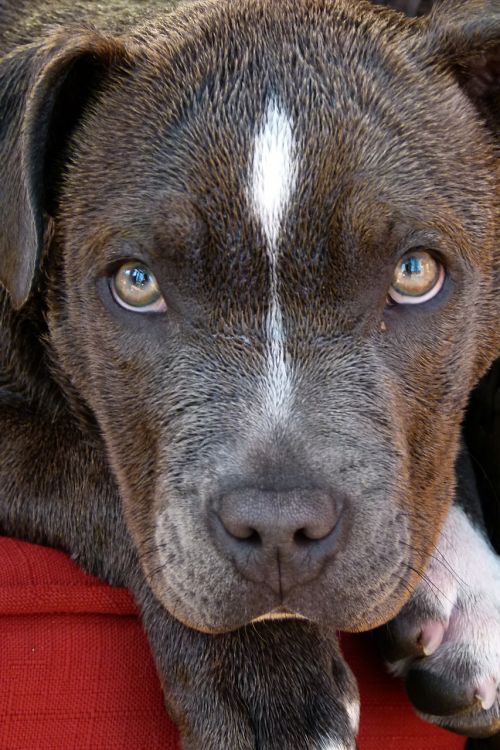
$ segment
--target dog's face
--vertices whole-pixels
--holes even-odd
[[[97,419],[123,500],[127,522],[152,589],[168,610],[191,627],[212,631],[231,629],[272,612],[299,615],[344,629],[370,628],[392,616],[425,566],[452,498],[461,419],[470,389],[494,354],[497,309],[493,306],[496,195],[493,144],[474,107],[429,40],[430,28],[363,3],[293,1],[196,5],[177,21],[190,32],[180,37],[167,25],[153,24],[130,42],[128,66],[107,80],[84,113],[71,143],[65,183],[60,195],[54,247],[48,259],[50,338],[59,364]]]

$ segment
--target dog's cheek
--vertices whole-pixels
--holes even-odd
[[[73,380],[85,397],[98,424],[106,447],[108,459],[119,487],[126,522],[151,587],[165,607],[184,623],[198,629],[211,631],[221,629],[221,622],[231,623],[232,611],[238,610],[230,604],[236,588],[243,602],[245,598],[245,582],[236,579],[231,563],[216,553],[205,521],[207,498],[212,492],[210,482],[211,448],[218,443],[224,399],[220,398],[212,411],[203,408],[207,386],[193,381],[192,370],[203,372],[208,368],[209,354],[186,352],[180,340],[167,341],[160,347],[141,342],[142,337],[123,333],[96,317],[91,318],[80,303],[69,312],[57,333],[60,353],[73,349],[71,363],[66,359]],[[245,620],[245,614],[239,607],[235,626]],[[226,421],[236,420],[225,407]],[[83,359],[85,370],[80,369],[77,359]],[[70,346],[77,340],[80,347]]]
[[[459,445],[461,421],[474,375],[474,347],[471,332],[460,316],[458,305],[456,314],[428,316],[419,315],[407,320],[389,321],[379,343],[379,356],[383,363],[389,395],[389,408],[394,409],[397,422],[405,444],[402,449],[405,456],[408,483],[403,498],[411,535],[410,539],[412,564],[417,570],[422,571],[431,552],[448,508],[453,499],[455,486],[454,467]]]
[[[65,278],[60,257],[54,247],[51,271],[51,285],[48,291],[48,319],[51,347],[54,351],[57,362],[56,378],[61,381],[75,411],[90,423],[86,427],[97,429],[105,444],[108,459],[123,497],[127,499],[126,508],[129,526],[134,535],[145,523],[153,503],[158,454],[158,409],[154,408],[154,400],[147,395],[151,389],[149,373],[154,368],[154,358],[143,357],[140,351],[135,357],[133,336],[129,356],[123,357],[123,332],[111,325],[99,308],[98,300],[73,280]],[[151,400],[153,407],[147,408]]]

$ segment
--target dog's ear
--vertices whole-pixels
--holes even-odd
[[[498,177],[498,160],[490,159],[500,145],[500,0],[442,0],[435,4],[429,15],[409,22],[417,32],[417,54],[424,69],[428,67],[453,75],[491,133],[495,149],[488,153],[482,168],[491,166],[493,183]],[[500,255],[494,251],[490,269],[493,277],[491,293],[485,293],[478,314],[483,330],[478,349],[478,375],[482,374],[500,352],[500,327],[497,322],[500,314],[500,296],[497,291],[500,287]],[[492,233],[498,234],[498,213],[491,216]],[[497,246],[497,240],[492,236],[492,246]],[[475,150],[475,143],[470,143],[471,150]],[[479,159],[483,151],[476,151]],[[454,134],[450,132],[448,137],[453,138]]]
[[[442,0],[435,4],[430,14],[420,20],[425,36],[425,55],[430,64],[444,66],[453,72],[467,94],[489,125],[496,138],[500,138],[500,0]]]
[[[111,68],[126,61],[127,53],[121,42],[89,30],[72,34],[58,33],[48,38],[43,45],[26,45],[0,59],[0,282],[7,289],[14,307],[19,308],[25,303],[30,293],[40,261],[47,216],[54,198],[52,180],[74,126],[99,83]]]

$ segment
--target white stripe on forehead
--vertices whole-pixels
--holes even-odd
[[[270,298],[266,323],[266,333],[268,341],[268,351],[266,380],[265,413],[275,421],[282,421],[288,413],[291,394],[290,370],[286,357],[282,313],[279,294],[278,263],[279,241],[283,223],[295,188],[297,173],[296,152],[291,119],[273,98],[269,103],[265,116],[255,139],[249,197],[252,209],[263,229],[270,270]]]
[[[295,187],[296,177],[296,167],[294,159],[294,144],[291,120],[274,99],[269,103],[263,123],[254,143],[251,195],[254,210],[263,228],[268,244],[268,250],[275,253],[283,219]]]

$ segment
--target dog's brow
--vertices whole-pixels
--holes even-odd
[[[286,416],[291,393],[291,374],[285,351],[283,321],[279,292],[278,275],[278,248],[282,225],[295,188],[297,176],[296,147],[293,136],[293,122],[276,99],[271,99],[254,143],[249,198],[252,209],[263,229],[270,271],[270,300],[266,322],[266,334],[268,342],[265,407],[267,415],[274,420],[281,420]]]
[[[176,193],[168,193],[163,199],[160,206],[160,210],[154,218],[153,232],[154,244],[151,250],[153,257],[182,257],[187,250],[200,248],[207,239],[207,226],[193,204],[183,195]]]

